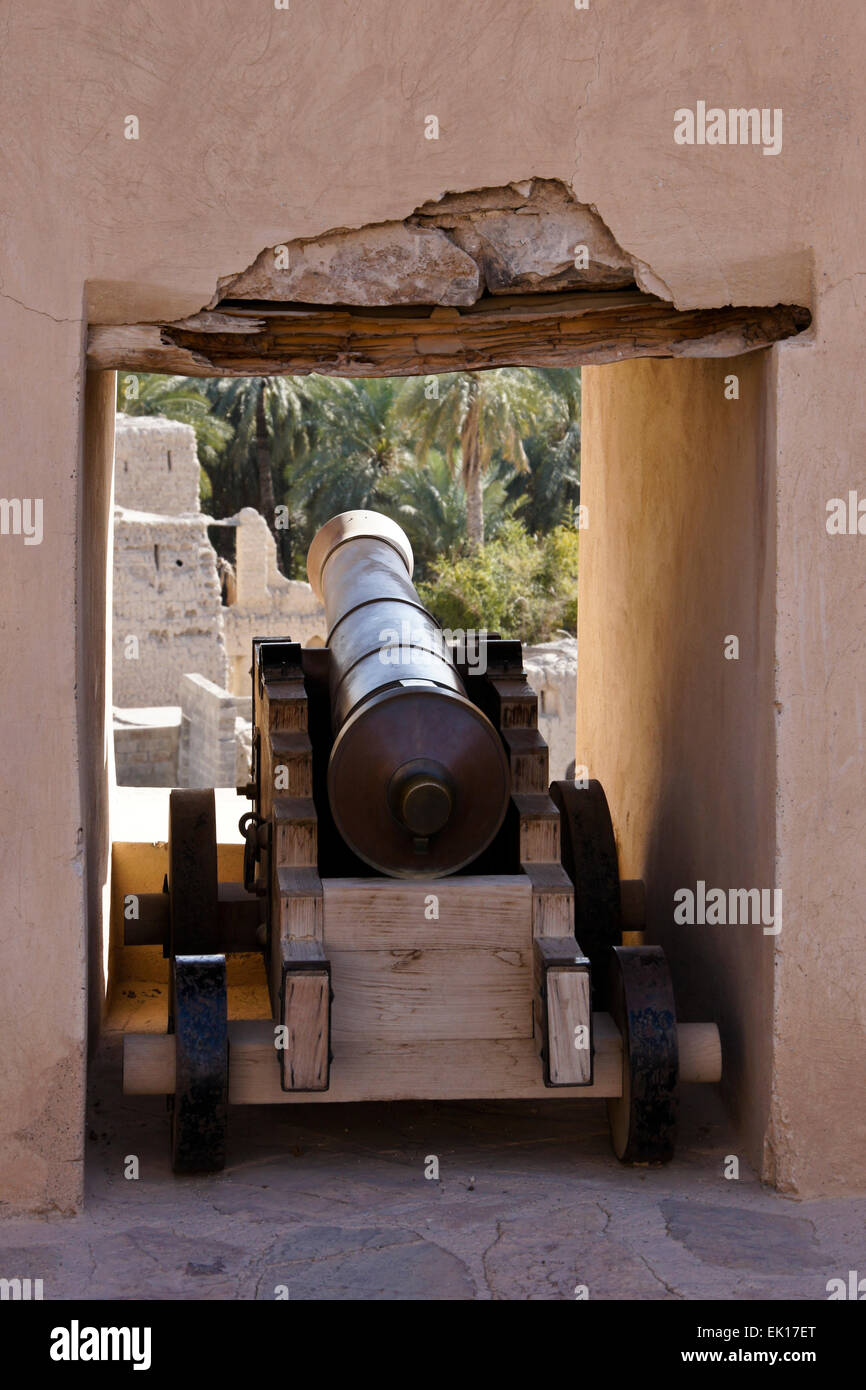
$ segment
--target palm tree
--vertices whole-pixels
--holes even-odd
[[[413,461],[397,469],[384,480],[379,499],[379,507],[400,524],[408,535],[414,552],[416,579],[426,579],[437,561],[446,555],[455,556],[466,546],[466,501],[462,482],[451,470],[441,454],[433,449],[422,466]],[[495,536],[505,520],[514,515],[521,503],[509,500],[499,469],[490,469],[484,480],[483,504],[486,536]]]
[[[480,372],[458,372],[437,377],[438,394],[430,396],[426,378],[410,378],[400,396],[398,415],[417,444],[419,462],[423,463],[431,448],[437,445],[453,473],[459,453],[461,477],[466,499],[466,527],[470,549],[479,549],[484,542],[483,480],[495,456],[519,473],[529,468],[522,437],[529,432],[539,399],[539,382],[521,369],[506,368]]]
[[[259,510],[273,530],[275,522],[274,467],[282,463],[304,436],[309,424],[308,416],[309,398],[306,383],[301,379],[282,376],[269,377],[265,376],[209,380],[206,389],[218,417],[230,421],[234,428],[234,442],[238,451],[254,455],[257,481]]]
[[[223,509],[238,510],[245,502],[253,482],[258,508],[277,540],[284,569],[290,574],[293,560],[292,506],[288,506],[289,526],[277,527],[275,473],[280,479],[280,495],[291,491],[291,478],[308,451],[313,433],[309,386],[305,378],[276,376],[208,380],[205,389],[218,419],[228,422],[233,429],[233,439],[220,465],[220,488],[214,478],[214,495],[227,489],[239,499],[234,508],[223,498]]]
[[[372,508],[380,503],[383,482],[411,458],[394,407],[402,385],[402,378],[345,379],[318,377],[309,379],[310,406],[315,420],[315,438],[296,479],[310,535],[333,514],[340,511]]]
[[[530,433],[523,440],[530,467],[528,472],[512,477],[508,485],[508,496],[521,504],[521,517],[531,534],[546,534],[562,523],[573,521],[574,509],[580,498],[581,388],[579,369],[530,369],[539,386],[539,408]]]

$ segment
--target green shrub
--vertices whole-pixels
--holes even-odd
[[[486,629],[499,632],[502,637],[533,643],[554,639],[561,630],[576,634],[578,553],[578,533],[573,527],[558,526],[544,537],[531,537],[517,519],[506,520],[497,534],[478,554],[449,553],[434,565],[428,582],[419,584],[420,598],[446,629]]]

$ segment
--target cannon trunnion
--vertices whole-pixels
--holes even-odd
[[[598,782],[548,784],[548,751],[538,729],[537,697],[526,681],[520,643],[489,638],[451,654],[441,643],[411,584],[411,550],[399,527],[371,513],[351,513],[327,523],[310,548],[309,576],[327,604],[329,646],[305,649],[288,640],[253,640],[254,779],[244,791],[254,806],[240,821],[245,842],[244,883],[218,883],[213,790],[175,790],[170,797],[169,864],[164,894],[139,895],[139,919],[127,927],[127,943],[162,943],[170,968],[169,1032],[124,1038],[124,1090],[171,1097],[173,1167],[179,1172],[220,1170],[224,1162],[230,1104],[455,1098],[606,1097],[615,1153],[626,1162],[664,1162],[673,1154],[679,1082],[718,1080],[722,1069],[715,1024],[678,1024],[669,973],[660,947],[642,945],[642,884],[620,882],[615,839],[605,795]],[[226,954],[260,951],[267,978],[272,1018],[229,1018]],[[408,664],[381,660],[382,631],[395,627]]]

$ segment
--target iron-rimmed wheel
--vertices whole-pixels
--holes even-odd
[[[172,1168],[177,1173],[219,1172],[225,1164],[228,1092],[228,1053],[226,963],[224,955],[176,956],[172,962],[173,1029],[176,1040],[176,1083],[172,1109],[171,1140]]]
[[[610,1010],[622,1037],[622,1095],[607,1102],[611,1139],[615,1154],[622,1162],[657,1164],[668,1162],[674,1154],[678,1108],[678,1052],[676,1015],[672,983],[662,947],[653,946],[615,947],[610,956]]]
[[[180,1173],[220,1171],[225,1165],[228,1077],[226,955],[212,952],[218,912],[218,882],[215,801],[213,789],[175,789],[170,793],[168,886],[170,914],[170,998],[169,1031],[176,1037],[176,1087],[171,1102],[171,1150],[173,1171]]]
[[[585,787],[570,781],[552,782],[549,795],[560,812],[560,860],[574,887],[574,923],[576,940],[591,963],[593,1006],[596,1010],[607,1011],[609,995],[609,956],[611,948],[622,943],[622,928],[618,858],[612,821],[605,793],[599,780],[590,780]]]

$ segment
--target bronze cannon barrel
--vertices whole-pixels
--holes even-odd
[[[374,868],[396,877],[435,877],[452,873],[473,861],[492,840],[503,821],[510,793],[509,766],[501,738],[483,712],[469,700],[437,622],[423,606],[412,582],[414,560],[408,537],[394,521],[376,512],[356,511],[334,516],[316,535],[308,552],[307,567],[310,584],[325,606],[330,654],[330,697],[334,740],[328,768],[328,799],[339,832],[356,853]]]

